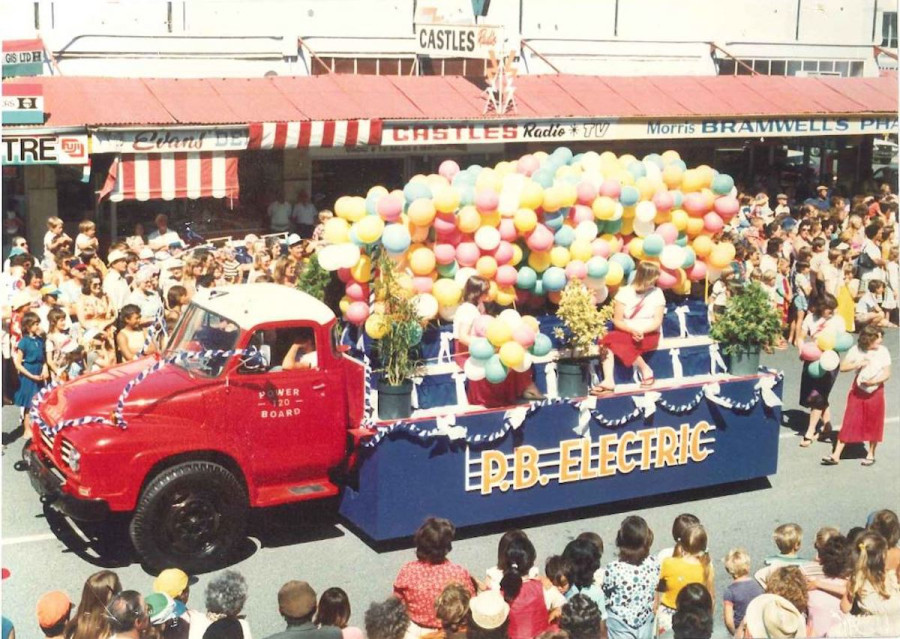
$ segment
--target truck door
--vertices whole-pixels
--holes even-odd
[[[243,430],[254,479],[258,488],[269,491],[268,497],[275,501],[288,500],[279,492],[301,490],[300,484],[328,476],[327,471],[339,462],[345,454],[344,410],[343,401],[330,400],[339,384],[329,382],[336,373],[319,367],[317,347],[329,348],[330,344],[317,344],[313,327],[299,326],[256,330],[247,344],[260,348],[265,361],[254,366],[240,366],[232,372],[229,379],[226,410],[232,428]]]

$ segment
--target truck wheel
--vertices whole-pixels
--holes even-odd
[[[154,568],[178,567],[189,573],[203,572],[214,569],[225,563],[237,545],[244,537],[248,511],[248,500],[244,487],[232,473],[222,466],[210,462],[197,461],[183,463],[167,469],[151,480],[142,493],[130,525],[130,536],[137,551],[146,564]]]

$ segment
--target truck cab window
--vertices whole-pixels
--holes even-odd
[[[292,327],[257,331],[250,338],[249,345],[258,349],[263,356],[265,370],[243,370],[248,373],[273,372],[292,370],[318,369],[317,348],[314,331],[308,327]]]

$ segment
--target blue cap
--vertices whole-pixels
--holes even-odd
[[[26,254],[26,251],[20,247],[16,246],[11,248],[10,252],[8,257],[12,258],[18,255]]]
[[[798,221],[791,217],[787,217],[789,218],[784,219],[782,223],[782,228],[785,230],[790,230],[798,225]]]

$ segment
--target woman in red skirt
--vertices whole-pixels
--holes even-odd
[[[840,367],[841,371],[858,371],[849,393],[842,426],[834,452],[830,457],[823,458],[822,465],[838,465],[841,454],[846,444],[868,442],[867,456],[862,463],[863,467],[875,464],[875,449],[883,438],[885,411],[884,383],[890,378],[891,353],[883,346],[883,332],[881,328],[867,325],[860,333],[857,345],[850,349]]]
[[[654,384],[654,373],[641,355],[657,348],[660,337],[660,329],[665,311],[665,298],[663,292],[656,285],[659,275],[659,267],[656,263],[643,261],[637,266],[632,284],[620,288],[614,299],[613,329],[603,339],[601,343],[607,349],[602,361],[603,380],[591,389],[591,395],[600,396],[614,391],[613,370],[614,363],[613,354],[625,365],[637,367],[641,377],[641,387],[648,388]]]

